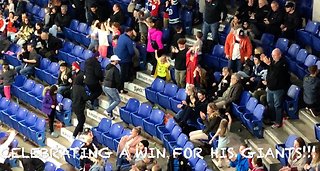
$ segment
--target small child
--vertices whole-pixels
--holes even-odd
[[[98,30],[99,20],[97,20],[93,21],[93,22],[90,29],[91,29],[91,34],[86,36],[89,38],[90,36],[91,40],[90,44],[88,48],[89,50],[93,50],[97,45],[98,47]]]
[[[112,42],[113,52],[116,52],[114,50],[117,46],[118,41],[119,37],[119,35],[115,35],[114,37],[113,35]]]
[[[219,137],[218,140],[218,145],[217,149],[220,153],[222,151],[220,150],[226,149],[229,143],[229,137],[228,133],[229,133],[232,121],[231,115],[227,112],[226,115],[228,118],[228,120],[224,119],[221,120],[219,127],[217,131],[210,141],[209,140],[209,144],[212,144],[214,139],[217,137]],[[218,154],[217,156],[218,160],[218,167],[220,168],[224,167],[222,165],[222,154]],[[227,159],[226,157],[225,159]]]
[[[157,61],[156,71],[155,72],[154,77],[157,78],[164,79],[162,80],[168,81],[170,80],[170,76],[169,69],[170,63],[167,58],[167,57],[163,55],[160,57],[158,57],[158,52],[159,51],[155,50],[155,57]]]
[[[265,171],[264,167],[263,166],[262,159],[261,158],[257,158],[257,156],[254,156],[254,157],[251,162],[253,167],[254,168],[250,171]]]

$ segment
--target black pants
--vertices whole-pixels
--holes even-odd
[[[75,113],[77,117],[78,123],[73,133],[74,138],[75,137],[81,132],[83,132],[84,125],[86,118],[84,112],[84,110],[75,110]]]
[[[90,100],[92,105],[97,106],[98,106],[98,104],[94,104],[95,100],[102,94],[102,88],[100,84],[94,84],[92,85],[87,85],[87,86],[89,89],[91,94],[90,97],[91,97]]]
[[[52,110],[49,116],[48,115],[49,119],[49,125],[50,133],[54,132],[54,123],[56,112],[56,110],[52,109]]]
[[[155,73],[157,62],[155,58],[155,53],[153,52],[148,52],[147,55],[147,62],[149,62],[153,67],[151,73],[151,75],[154,75]]]
[[[0,164],[0,171],[12,171],[11,167],[6,164]]]
[[[130,63],[122,63],[120,64],[121,70],[121,85],[120,90],[123,90],[124,88],[124,82],[126,82],[130,80],[131,76],[131,69],[133,66],[132,62],[128,62]]]

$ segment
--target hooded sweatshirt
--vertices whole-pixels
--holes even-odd
[[[90,99],[90,96],[88,96],[85,90],[84,84],[84,80],[83,75],[81,75],[74,78],[74,84],[72,88],[72,110],[76,112],[74,113],[80,113],[77,111],[84,111],[85,107],[86,101]]]
[[[320,96],[320,79],[317,77],[313,77],[309,75],[305,77],[303,81],[303,90],[304,88],[303,98],[305,103],[311,105],[316,103]]]

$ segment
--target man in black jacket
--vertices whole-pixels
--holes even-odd
[[[269,59],[264,55],[261,56],[262,61],[269,66],[268,67],[268,68],[266,80],[262,82],[267,85],[267,98],[269,117],[271,117],[275,116],[275,123],[272,127],[273,128],[277,128],[281,127],[283,118],[282,111],[283,97],[284,99],[285,92],[288,87],[290,80],[290,76],[288,71],[288,67],[285,60],[282,56],[280,49],[277,48],[272,51],[272,61]]]
[[[120,91],[121,87],[120,70],[116,67],[120,60],[118,56],[114,55],[110,58],[111,63],[107,65],[106,70],[106,72],[103,84],[103,90],[107,97],[108,95],[109,99],[109,107],[103,112],[108,116],[113,120],[114,119],[115,119],[112,112],[115,107],[121,102],[119,94],[119,89]]]
[[[70,14],[69,16],[67,13],[67,7],[66,5],[62,5],[61,8],[61,13],[58,13],[55,18],[54,22],[57,27],[57,32],[62,32],[64,27],[69,27],[71,20]],[[52,28],[54,28],[53,26]]]
[[[269,12],[268,17],[264,19],[265,28],[266,28],[265,32],[273,34],[273,35],[278,36],[280,35],[281,31],[280,27],[283,21],[283,11],[280,7],[278,2],[276,1],[272,1],[271,6],[271,11]]]
[[[55,37],[48,33],[44,32],[42,32],[40,38],[41,36],[41,41],[42,47],[39,51],[39,53],[40,55],[45,57],[49,59],[51,60],[49,61],[57,62],[57,59],[53,57],[58,53],[58,51],[61,47],[62,49],[62,41],[59,39]]]
[[[101,66],[99,60],[98,62],[99,54],[100,53],[96,53],[93,57],[90,58],[85,61],[85,67],[84,71],[85,77],[84,83],[86,84],[90,91],[91,95],[91,99],[90,100],[91,102],[90,109],[93,110],[95,106],[96,108],[98,105],[98,100],[97,98],[101,95],[102,91],[102,88],[100,84],[103,80],[103,74]]]
[[[284,17],[284,23],[280,26],[282,33],[283,37],[293,40],[295,39],[295,31],[300,28],[301,28],[302,24],[302,20],[298,13],[295,9],[295,3],[293,2],[288,1],[285,6],[286,13]]]
[[[212,35],[212,39],[216,45],[217,42],[218,44],[218,31],[219,23],[223,21],[226,18],[227,14],[227,9],[225,4],[223,0],[207,0],[205,1],[205,5],[204,20],[202,30],[203,34],[203,38],[205,42],[206,41],[209,31],[211,30]],[[223,17],[221,19],[221,13],[223,13]]]
[[[80,132],[81,133],[83,131],[84,125],[86,118],[84,113],[86,101],[90,99],[91,97],[86,93],[84,85],[84,80],[83,75],[82,77],[81,74],[74,78],[72,89],[72,111],[76,114],[78,122],[78,123],[73,133],[73,137],[76,138]]]

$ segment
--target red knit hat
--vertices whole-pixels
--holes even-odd
[[[78,62],[73,62],[72,65],[73,66],[77,69],[80,70],[80,66]]]

